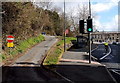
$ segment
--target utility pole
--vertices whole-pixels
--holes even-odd
[[[89,31],[88,35],[89,39],[89,62],[91,65],[91,33]],[[89,15],[88,19],[91,19],[91,8],[90,0],[89,1],[89,13],[90,17]]]
[[[89,13],[91,19],[91,5],[90,0],[89,1]]]
[[[65,0],[64,1],[64,53],[66,50],[66,45],[65,32],[66,27],[65,18]]]

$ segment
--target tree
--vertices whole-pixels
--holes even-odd
[[[82,5],[78,5],[78,16],[79,20],[88,19],[89,14],[88,5],[86,4],[80,4]]]
[[[79,20],[84,20],[82,19],[87,20],[89,15],[90,15],[89,12],[88,4],[84,3],[79,5],[78,6],[77,11],[78,11],[77,15]],[[97,14],[96,16],[96,12],[91,10],[92,15],[91,16],[92,18],[96,18]],[[93,24],[93,26],[96,26],[94,24]],[[94,27],[92,27],[94,28],[96,27]],[[92,9],[92,8],[91,7],[91,9]]]
[[[54,6],[51,11],[56,11],[60,16],[63,12],[63,11],[61,7],[55,6]]]

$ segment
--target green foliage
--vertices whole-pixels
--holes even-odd
[[[74,37],[66,37],[66,43],[70,43],[72,39],[73,40],[78,40]]]
[[[61,39],[60,41],[56,43],[55,47],[53,48],[52,49],[50,53],[46,58],[44,62],[44,65],[53,65],[58,63],[59,59],[63,52],[63,45],[64,41]],[[76,40],[76,38],[72,37],[66,37],[66,44],[68,44],[72,41],[70,40]]]
[[[66,36],[65,41],[68,45],[71,41],[72,40],[78,40],[74,37],[67,37]],[[57,46],[63,45],[64,41],[64,39],[60,40],[57,44]]]
[[[29,48],[34,45],[40,42],[44,39],[42,36],[38,36],[40,33],[44,31],[45,32],[48,34],[53,35],[62,35],[63,29],[63,25],[64,20],[63,16],[60,16],[57,12],[48,10],[45,10],[41,8],[35,8],[33,4],[30,2],[2,2],[2,11],[5,11],[5,14],[2,15],[2,27],[3,47],[5,49],[3,49],[7,54],[9,51],[9,50],[6,46],[6,35],[13,35],[15,38],[15,42],[14,40],[15,48],[9,53],[12,55],[16,55],[16,54],[24,52],[27,48]],[[56,45],[59,47],[63,45],[63,40],[62,40]],[[59,54],[61,50],[60,49],[55,51],[56,54]],[[67,42],[69,42],[68,40]],[[4,56],[3,58],[5,58]]]
[[[56,54],[60,54],[61,53],[61,49],[60,48],[56,48],[55,52]]]
[[[16,48],[17,48],[18,52],[22,53],[23,52],[28,48],[29,48],[34,45],[38,43],[39,43],[44,40],[44,36],[40,35],[37,37],[33,37],[28,39],[21,42],[20,43]]]
[[[5,59],[6,59],[6,58],[5,54],[0,54],[0,62]]]
[[[44,40],[44,36],[40,34],[38,37],[34,37],[26,39],[27,40],[21,41],[20,40],[19,45],[15,46],[15,48],[14,48],[10,51],[10,55],[16,55],[16,54],[25,52],[28,48],[30,48],[34,45],[38,43],[39,43]]]
[[[13,35],[15,38],[15,44],[19,44],[19,41],[24,40],[25,40],[31,37],[37,36],[42,32],[44,31],[45,32],[48,34],[53,35],[62,35],[62,31],[63,27],[62,26],[63,20],[59,15],[57,12],[48,10],[45,10],[41,8],[35,8],[33,4],[30,2],[3,2],[2,5],[2,11],[5,11],[5,14],[1,15],[3,16],[2,20],[3,20],[2,26],[2,30],[3,34],[2,33],[3,39],[3,45],[5,49],[2,50],[6,51],[7,47],[6,49],[6,42],[5,44],[6,39],[6,35]],[[27,40],[31,43],[32,38],[29,40]],[[35,42],[40,42],[37,40],[35,40]],[[25,43],[27,43],[26,41]]]
[[[52,22],[53,28],[56,34],[60,34],[61,33],[60,26],[60,18],[57,12],[53,11],[54,12],[48,11],[49,17],[50,17]]]

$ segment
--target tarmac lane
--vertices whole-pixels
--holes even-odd
[[[116,44],[118,45],[110,44],[109,45],[109,46],[111,50],[110,54],[102,59],[102,60],[99,61],[101,64],[105,65],[108,70],[109,70],[112,75],[116,80],[118,83],[120,82],[120,50],[119,52],[120,48],[120,45]],[[103,45],[98,45],[98,49],[97,49],[91,54],[95,57],[98,58],[98,60],[100,59],[99,58],[103,57],[104,55],[105,57],[104,50],[103,51],[104,47]]]
[[[112,45],[109,45],[111,49],[111,54],[105,58],[101,61],[101,64],[104,64],[109,70],[113,76],[117,81],[119,83],[120,81],[120,50],[119,52],[120,48],[120,45],[116,45],[110,44]]]
[[[108,70],[104,65],[100,64],[97,63],[99,62],[93,61],[91,62],[93,63],[89,64],[88,59],[87,48],[85,49],[80,48],[82,49],[72,49],[68,51],[65,52],[60,60],[59,64],[57,65],[56,66],[56,72],[58,73],[65,78],[69,80],[71,81],[69,82],[75,83],[79,83],[81,82],[90,83],[88,82],[93,83],[116,83],[115,79],[112,77]],[[105,52],[104,48],[103,50],[104,45],[99,45],[98,48],[97,53],[98,54],[101,54],[99,53],[98,52],[102,51],[101,56],[103,56],[102,54]]]
[[[104,64],[104,66],[105,64],[107,68],[115,68],[120,69],[120,50],[119,52],[120,46],[116,45],[111,45],[113,44],[109,45],[111,49],[111,53],[100,61],[100,63]]]
[[[46,53],[55,42],[56,44],[57,39],[55,37],[51,36],[46,36],[46,40],[35,46],[26,52],[25,55],[24,55],[19,58],[12,64],[7,66],[3,66],[2,69],[2,82],[5,83],[15,83],[19,82],[21,83],[30,82],[35,83],[40,82],[38,83],[42,82],[46,82],[47,83],[47,82],[52,80],[53,81],[60,80],[56,78],[51,76],[50,73],[46,72],[41,66],[41,62]]]
[[[104,56],[106,51],[105,50],[105,46],[101,44],[99,44],[97,49],[96,50],[92,52],[92,56],[96,57],[98,60],[102,57]]]
[[[114,77],[113,79],[111,75],[112,74],[110,74],[106,68],[106,67],[98,65],[90,64],[92,65],[84,63],[80,63],[66,62],[67,63],[62,63],[58,65],[57,64],[57,69],[56,71],[63,76],[68,79],[75,83],[85,82],[87,83],[91,82],[92,83],[98,83],[96,82],[105,83],[111,83],[109,82],[115,83]]]
[[[39,67],[29,67],[31,66],[27,67],[18,66],[14,67],[16,66],[12,67],[10,67],[6,66],[8,67],[3,67],[3,70],[7,69],[6,76],[3,76],[3,82],[7,82],[7,83],[16,81],[16,82],[20,81],[18,82],[26,82],[24,81],[29,82],[38,82],[42,81],[47,80],[45,76],[41,71],[41,68]],[[37,73],[40,72],[40,74]]]

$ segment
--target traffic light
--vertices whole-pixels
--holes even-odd
[[[92,19],[88,18],[90,19],[87,19],[87,32],[93,32]]]
[[[79,23],[79,31],[80,33],[84,33],[84,20],[80,20]]]

